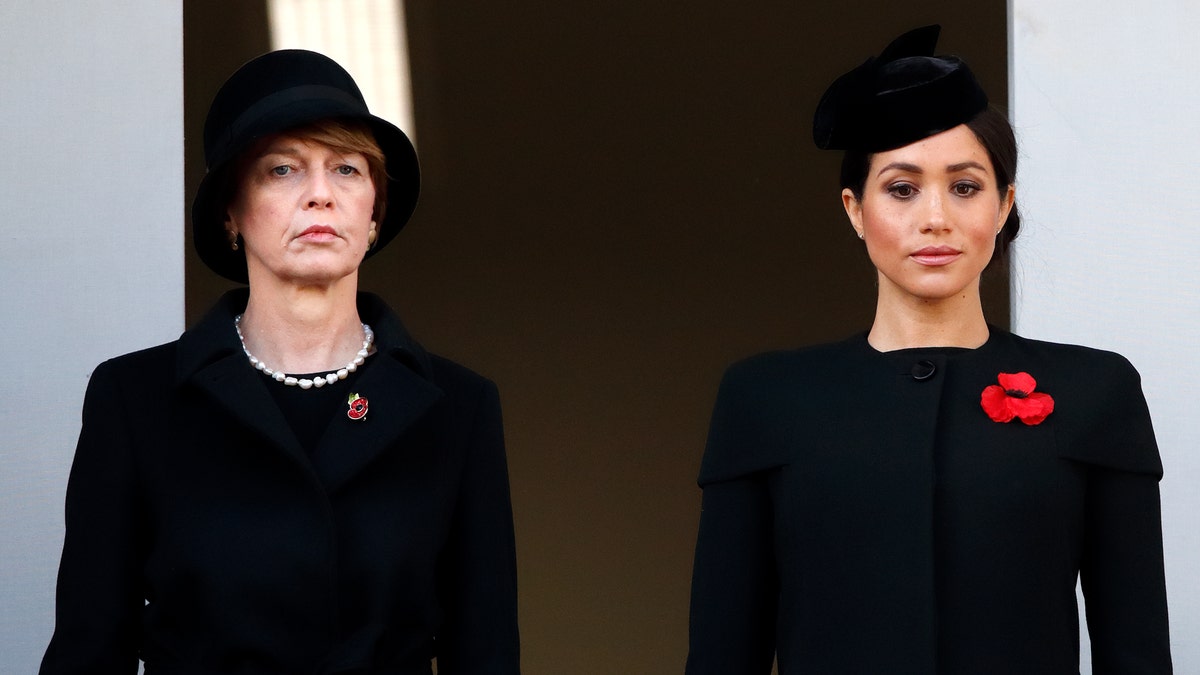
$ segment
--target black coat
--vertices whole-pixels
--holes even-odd
[[[42,664],[42,674],[135,673],[139,655],[149,675],[352,673],[427,674],[436,653],[440,675],[519,673],[514,536],[498,397],[492,382],[418,347],[378,297],[360,295],[359,314],[375,329],[377,351],[354,385],[369,404],[367,419],[351,422],[342,407],[309,457],[266,387],[278,385],[248,366],[231,321],[245,305],[245,292],[229,294],[199,325],[175,342],[108,361],[95,370],[85,398],[82,429],[67,490],[65,542],[59,575],[55,632]]]
[[[756,357],[731,367],[721,385],[700,476],[703,504],[693,581],[688,675],[768,674],[776,651],[781,675],[854,673],[899,675],[1077,673],[1079,644],[1075,581],[1082,579],[1095,674],[1170,673],[1158,486],[1162,468],[1138,374],[1124,358],[1108,352],[1024,339],[995,328],[980,349],[908,349],[880,354],[861,335],[842,343]],[[981,393],[1003,373],[1025,371],[1055,400],[1055,410],[1039,425],[993,422],[980,406]]]

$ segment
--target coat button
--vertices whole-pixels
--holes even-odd
[[[932,362],[928,360],[921,360],[914,364],[910,372],[914,380],[923,381],[932,378],[936,371],[936,365]]]

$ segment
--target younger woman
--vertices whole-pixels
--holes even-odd
[[[878,272],[878,300],[871,330],[839,343],[753,357],[730,368],[720,388],[699,480],[704,498],[694,569],[688,674],[766,675],[777,657],[780,675],[849,673],[930,674],[1078,673],[1077,580],[1082,579],[1095,673],[1170,673],[1158,488],[1162,469],[1138,375],[1126,360],[1113,353],[1022,338],[987,323],[980,304],[980,274],[1017,234],[1015,140],[1006,119],[987,108],[987,98],[964,61],[934,54],[936,25],[900,36],[883,53],[834,81],[818,107],[813,135],[820,148],[845,150],[841,198],[850,223]]]

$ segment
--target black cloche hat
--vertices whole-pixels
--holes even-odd
[[[866,62],[835,80],[820,99],[814,118],[813,139],[819,148],[826,149],[878,152],[897,148],[965,123],[987,107],[987,96],[965,62],[955,56],[933,56],[941,26],[932,25],[910,31],[897,38],[877,57],[871,57]]]
[[[366,255],[371,256],[385,246],[405,226],[416,205],[421,176],[415,150],[407,137],[398,127],[370,113],[361,92],[347,71],[324,55],[304,50],[281,50],[264,54],[243,65],[223,84],[211,104],[204,126],[204,147],[207,170],[192,205],[193,242],[201,259],[215,272],[228,279],[243,283],[248,281],[244,250],[232,251],[223,226],[224,218],[221,189],[232,161],[258,139],[328,118],[360,120],[368,125],[386,158],[387,186],[387,206],[384,220],[378,224],[378,239]]]

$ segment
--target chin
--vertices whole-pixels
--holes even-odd
[[[357,273],[362,261],[361,257],[351,259],[346,256],[340,255],[336,256],[313,256],[307,260],[299,261],[292,268],[293,277],[316,280],[334,281]]]
[[[920,288],[910,291],[912,295],[922,300],[929,302],[937,302],[947,300],[964,296],[972,293],[970,284],[964,285],[945,286],[928,288]]]
[[[296,276],[296,280],[304,283],[319,284],[331,284],[342,280],[348,277],[356,276],[358,271],[357,265],[356,267],[333,269],[335,270],[312,270]]]
[[[265,276],[274,277],[276,281],[288,284],[307,286],[322,285],[330,285],[349,277],[356,276],[358,271],[358,265],[346,265],[308,265],[301,268],[297,268],[274,271],[267,271]]]

